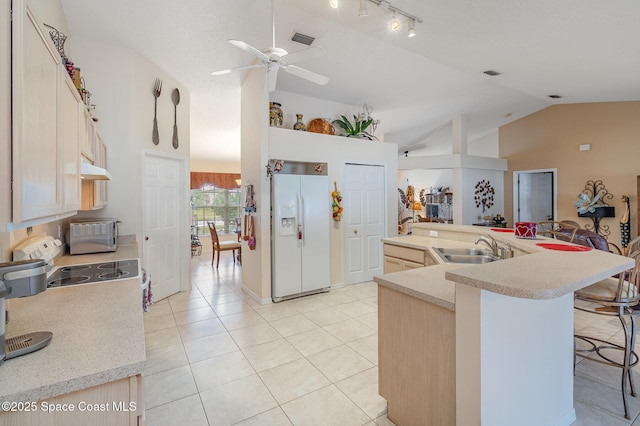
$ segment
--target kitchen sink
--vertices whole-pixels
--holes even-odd
[[[447,263],[473,264],[483,264],[499,260],[497,257],[490,255],[460,255],[448,254],[444,254],[440,257]]]
[[[435,251],[442,255],[467,255],[465,256],[474,255],[490,255],[490,252],[486,250],[475,248],[442,248],[434,247]]]
[[[493,255],[487,250],[475,248],[442,248],[434,247],[435,251],[445,263],[472,264],[483,264],[499,260],[499,258]]]

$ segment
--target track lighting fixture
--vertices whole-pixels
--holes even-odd
[[[366,0],[360,0],[359,15],[361,17],[365,17],[369,14],[368,13],[366,6]]]
[[[392,14],[392,18],[389,22],[389,30],[393,32],[397,32],[401,26],[400,22],[397,17],[399,15],[407,19],[408,29],[408,37],[416,37],[415,24],[424,22],[419,18],[393,5],[387,0],[359,0],[359,9],[358,14],[360,17],[364,17],[368,16],[367,6],[367,2],[370,2],[382,9],[388,10]],[[336,10],[339,6],[339,0],[329,0],[330,6]]]
[[[409,19],[408,22],[408,32],[407,36],[410,38],[414,37],[416,36],[415,25],[415,20],[413,19]]]
[[[394,15],[391,20],[389,24],[389,29],[393,32],[397,32],[400,28],[400,22],[397,20],[395,15]]]

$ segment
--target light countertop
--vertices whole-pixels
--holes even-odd
[[[421,268],[374,277],[376,283],[455,311],[455,284],[458,283],[513,297],[533,299],[552,299],[578,290],[633,266],[633,259],[597,250],[578,252],[566,252],[546,249],[535,245],[542,242],[568,244],[542,237],[532,240],[516,238],[512,233],[492,231],[478,227],[459,225],[435,224],[428,225],[414,224],[423,226],[414,228],[414,235],[382,239],[385,243],[426,250],[440,264]],[[472,243],[474,239],[486,233],[491,234],[499,243],[510,243],[518,255],[512,258],[479,265],[445,264],[434,251],[432,247],[479,247]],[[438,230],[439,237],[424,236],[434,229]]]
[[[146,358],[145,351],[143,318],[141,304],[140,277],[132,279],[49,289],[35,296],[7,300],[11,319],[6,329],[7,338],[30,332],[49,331],[54,335],[48,346],[33,353],[5,361],[0,367],[0,401],[37,401],[143,373]],[[137,258],[137,243],[121,245],[115,253],[72,256],[66,256],[56,259],[56,266]]]

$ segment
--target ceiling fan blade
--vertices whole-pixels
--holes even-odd
[[[227,74],[232,72],[239,71],[256,68],[262,67],[265,65],[261,63],[262,64],[257,64],[249,65],[238,67],[227,69],[212,72],[211,75],[217,76]]]
[[[292,64],[297,62],[322,56],[326,53],[321,47],[315,46],[285,55],[279,60],[286,65]]]
[[[285,71],[296,76],[313,82],[320,85],[325,85],[329,82],[329,78],[327,77],[313,72],[293,65],[289,65],[284,67]]]
[[[229,39],[228,42],[233,45],[257,57],[263,61],[268,61],[270,60],[269,56],[268,56],[259,50],[242,41],[231,39]]]
[[[277,63],[271,63],[269,66],[268,76],[268,80],[269,90],[270,93],[276,90],[277,79],[278,71],[280,67]]]

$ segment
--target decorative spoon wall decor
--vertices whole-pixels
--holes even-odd
[[[173,138],[173,145],[174,149],[178,149],[179,143],[178,139],[177,118],[177,106],[180,101],[180,95],[179,91],[176,87],[172,93],[172,101],[174,105],[174,115]]]
[[[152,140],[155,145],[159,145],[159,136],[157,120],[157,99],[161,94],[162,84],[162,80],[156,78],[154,85],[153,91],[154,99],[154,114],[153,125]]]

